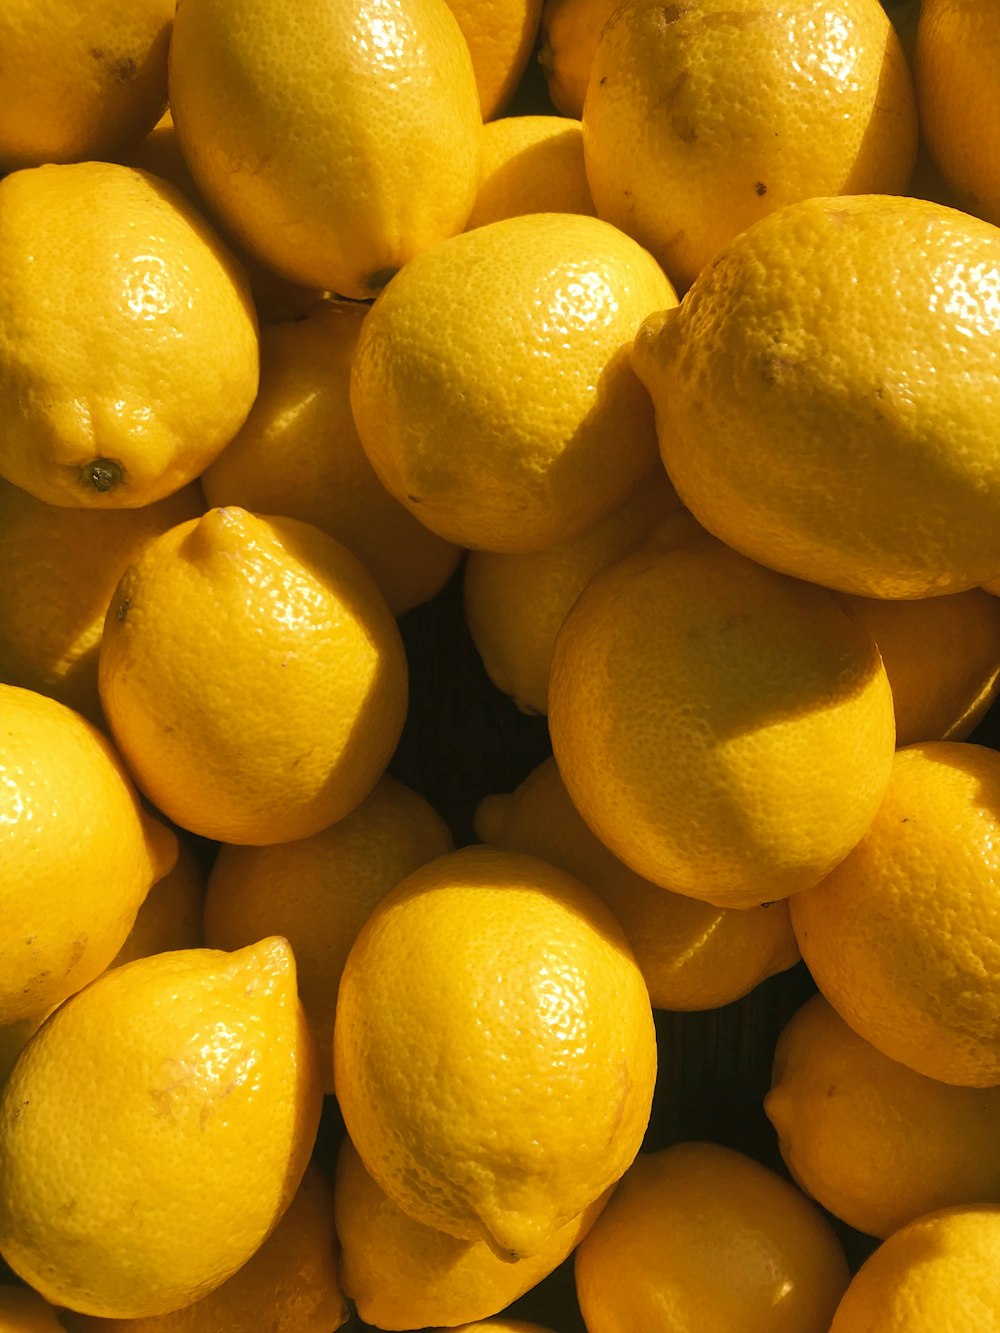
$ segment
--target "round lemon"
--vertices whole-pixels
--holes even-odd
[[[643,318],[676,302],[671,285],[647,252],[612,226],[595,218],[566,214],[533,214],[502,220],[450,239],[413,260],[379,297],[363,323],[352,370],[351,401],[361,442],[384,486],[428,527],[447,539],[472,548],[514,552],[538,549],[565,539],[608,514],[628,495],[656,458],[655,431],[650,401],[629,365],[629,347]]]
[[[253,512],[284,515],[315,524],[349,548],[373,574],[393,612],[397,615],[435,596],[460,562],[461,549],[433,534],[388,493],[375,474],[363,450],[351,414],[349,388],[351,362],[367,307],[332,301],[311,305],[301,318],[261,328],[261,380],[257,399],[239,433],[202,475],[202,488],[210,506],[240,506]]]
[[[1000,366],[1000,229],[939,205],[910,198],[862,196],[806,200],[766,217],[735,238],[689,291],[681,308],[647,320],[634,341],[633,364],[656,404],[662,458],[682,500],[704,526],[742,553],[785,573],[860,595],[905,599],[965,590],[1000,574],[1000,447],[994,426],[994,398]]]
[[[294,958],[284,940],[268,939],[234,954],[199,949],[160,954],[114,968],[56,1010],[26,1046],[0,1098],[0,1251],[8,1264],[50,1301],[89,1314],[130,1319],[165,1313],[205,1296],[239,1269],[264,1242],[290,1202],[310,1157],[319,1117],[321,1096],[315,1047],[296,995]]]
[[[638,548],[666,515],[681,505],[662,467],[655,465],[635,490],[610,515],[572,537],[538,551],[518,553],[469,552],[464,569],[464,612],[469,629],[489,678],[525,712],[546,713],[548,705],[548,687],[556,635],[571,606],[595,573]]]
[[[570,800],[554,760],[550,757],[531,773],[512,794],[485,796],[475,812],[475,830],[481,840],[497,847],[538,856],[578,878],[602,898],[622,926],[645,979],[653,1007],[674,1010],[705,1010],[725,1005],[750,992],[762,979],[793,966],[800,959],[786,901],[745,909],[718,907],[669,891],[637,875],[609,851],[588,828]]]
[[[777,6],[769,0],[700,0],[699,4],[664,5],[657,0],[626,0],[604,25],[596,48],[582,116],[587,176],[598,213],[637,239],[654,254],[679,290],[685,290],[728,241],[760,218],[798,200],[819,196],[902,192],[910,179],[917,147],[917,112],[909,69],[898,38],[879,0],[832,0],[820,7],[808,0]]]
[[[168,1313],[136,1319],[109,1319],[87,1316],[72,1317],[71,1333],[262,1333],[333,1333],[350,1317],[339,1286],[336,1243],[330,1187],[317,1167],[308,1165],[295,1194],[273,1231],[236,1274],[199,1301]]]
[[[437,859],[409,875],[373,910],[352,947],[341,978],[334,1037],[335,1088],[347,1129],[366,1167],[394,1202],[414,1219],[463,1239],[484,1240],[500,1258],[537,1257],[554,1234],[618,1180],[637,1152],[649,1117],[657,1054],[648,992],[621,929],[597,897],[572,877],[531,856],[474,846]]]
[[[822,996],[816,995],[798,1011],[780,1035],[775,1052],[772,1085],[763,1106],[778,1135],[782,1156],[796,1182],[831,1213],[856,1229],[883,1238],[926,1213],[942,1207],[978,1201],[1000,1202],[1000,1144],[995,1131],[1000,1120],[1000,1086],[981,1089],[952,1086],[919,1074],[885,1056],[850,1029]]]
[[[0,181],[0,412],[5,424],[0,447],[0,475],[48,503],[67,506],[136,507],[156,501],[194,480],[237,431],[250,409],[258,386],[258,340],[256,318],[244,272],[209,226],[170,184],[140,171],[111,163],[85,162],[17,171]]]
[[[369,793],[390,760],[404,722],[407,694],[406,660],[397,626],[371,576],[347,549],[314,526],[291,518],[262,518],[237,508],[215,508],[201,518],[179,524],[151,543],[121,579],[108,611],[99,663],[100,696],[110,727],[136,781],[158,808],[183,827],[216,840],[261,845],[310,836],[348,813]]]
[[[551,115],[521,115],[502,118],[484,125],[482,136],[482,163],[479,187],[466,230],[509,217],[541,212],[595,214],[584,164],[582,131],[580,125],[563,117]]]
[[[773,573],[713,540],[684,512],[669,516],[645,546],[593,578],[565,619],[556,639],[549,690],[549,724],[554,754],[571,800],[597,837],[633,871],[663,887],[719,906],[747,908],[787,897],[818,882],[856,845],[874,819],[888,783],[894,745],[892,699],[884,667],[871,636],[829,591]]]
[[[819,884],[791,901],[792,921],[803,956],[819,988],[848,1025],[887,1056],[930,1078],[976,1088],[1000,1084],[1000,926],[996,906],[1000,873],[995,850],[1000,837],[1000,753],[966,742],[927,742],[897,751],[885,796],[869,831],[850,855]]]
[[[462,229],[472,205],[478,181],[481,117],[472,60],[458,24],[444,0],[331,0],[319,7],[269,0],[199,0],[179,5],[170,49],[169,98],[184,154],[200,190],[237,240],[266,264],[296,282],[354,298],[369,298],[412,256]]]
[[[978,588],[955,594],[904,601],[848,596],[846,602],[867,628],[878,645],[893,695],[897,747],[925,740],[965,740],[985,714],[1000,690],[1000,601]]]
[[[965,210],[1000,226],[1000,15],[995,6],[972,0],[922,0],[916,37],[915,70],[922,132],[937,167]]]
[[[452,850],[452,838],[443,820],[418,793],[386,774],[353,812],[313,836],[266,847],[221,846],[212,867],[204,909],[205,939],[210,947],[233,950],[272,934],[287,938],[296,956],[299,992],[320,1050],[325,1092],[333,1092],[332,1047],[337,994],[344,963],[357,934],[376,904],[401,880],[420,865]]]
[[[608,1191],[576,1217],[560,1226],[536,1255],[511,1263],[497,1257],[482,1240],[460,1239],[413,1219],[390,1199],[366,1170],[350,1139],[345,1137],[338,1156],[334,1194],[336,1227],[342,1248],[341,1272],[345,1293],[354,1300],[360,1317],[384,1330],[421,1328],[445,1320],[447,1324],[484,1318],[503,1309],[553,1271],[572,1251],[607,1203]]]
[[[91,160],[141,137],[155,124],[167,101],[167,57],[176,0],[41,0],[8,0],[0,14],[0,172],[43,164]]]
[[[177,856],[176,837],[145,811],[117,753],[97,729],[74,711],[44,696],[16,687],[0,685],[0,839],[4,868],[0,898],[0,939],[4,940],[0,1006],[0,1024],[8,1024],[40,1014],[82,988],[106,968],[124,942],[150,886],[170,870]]]
[[[938,1333],[998,1333],[1000,1329],[1000,1289],[996,1281],[1000,1252],[1000,1207],[984,1205],[943,1210],[927,1215],[893,1234],[857,1272],[836,1313],[828,1333]]]
[[[127,568],[151,540],[176,524],[204,512],[204,500],[195,482],[146,507],[109,511],[61,507],[40,501],[26,491],[0,479],[0,680],[51,696],[102,725],[98,683],[98,657],[106,613],[117,583]]]
[[[750,1158],[716,1144],[688,1142],[639,1157],[616,1190],[613,1199],[575,1253],[577,1298],[589,1333],[675,1333],[710,1329],[714,1333],[827,1333],[829,1321],[848,1282],[848,1268],[841,1246],[820,1211],[784,1180]]]

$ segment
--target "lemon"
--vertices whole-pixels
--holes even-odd
[[[349,1319],[337,1274],[337,1250],[329,1185],[317,1167],[309,1165],[286,1211],[262,1245],[232,1277],[195,1303],[163,1315],[123,1320],[70,1315],[70,1333],[262,1333],[332,1333]]]
[[[0,845],[3,849],[4,874],[0,894],[0,938],[4,939],[0,1023],[11,1024],[48,1010],[98,976],[122,947],[150,886],[170,870],[177,856],[177,840],[160,822],[147,815],[117,753],[98,730],[74,711],[44,696],[16,687],[0,685]]]
[[[667,889],[724,907],[746,908],[787,897],[818,882],[856,845],[874,819],[889,779],[894,743],[891,693],[885,670],[871,636],[832,593],[758,566],[705,534],[687,513],[670,515],[644,547],[594,577],[571,609],[556,638],[549,692],[549,722],[553,751],[570,798],[597,837],[632,870]]]
[[[668,280],[645,250],[613,227],[592,217],[565,214],[533,214],[501,220],[451,239],[412,260],[380,296],[364,321],[352,369],[351,400],[361,442],[384,486],[431,530],[463,546],[498,551],[532,551],[565,539],[613,511],[655,461],[655,436],[650,401],[629,366],[629,347],[644,317],[676,301]]]
[[[640,1155],[618,1187],[612,1200],[575,1253],[576,1290],[588,1333],[753,1333],[824,1333],[850,1276],[843,1251],[827,1221],[794,1187],[749,1157],[715,1144],[694,1142]]]
[[[496,1256],[482,1240],[462,1240],[415,1220],[397,1206],[369,1175],[350,1139],[345,1137],[338,1156],[335,1187],[335,1220],[342,1247],[341,1271],[345,1292],[355,1301],[360,1318],[383,1329],[411,1329],[445,1321],[449,1324],[484,1318],[502,1309],[535,1285],[564,1261],[598,1216],[608,1197],[607,1192],[576,1217],[557,1229],[537,1255],[511,1263]]]
[[[261,334],[261,381],[257,398],[240,432],[202,475],[202,489],[212,506],[236,505],[258,513],[279,514],[313,523],[347,546],[373,574],[395,615],[436,596],[459,563],[460,549],[433,534],[386,492],[363,451],[351,414],[349,391],[350,368],[366,306],[331,301],[311,305],[300,319],[263,327]]]
[[[915,68],[922,131],[931,154],[945,180],[966,210],[1000,226],[1000,80],[997,73],[1000,56],[1000,15],[994,6],[971,0],[924,0],[920,8],[916,39]]]
[[[444,0],[329,0],[320,8],[261,0],[199,0],[179,6],[170,51],[169,90],[171,108],[186,160],[202,193],[237,240],[266,264],[296,282],[354,298],[369,298],[414,255],[464,227],[478,182],[481,116],[472,60],[458,24]]]
[[[982,1206],[942,1210],[925,1216],[896,1232],[871,1256],[854,1277],[830,1325],[830,1333],[937,1333],[997,1333],[1000,1328],[1000,1291],[996,1279],[1000,1250],[1000,1207]]]
[[[347,549],[314,526],[291,518],[262,518],[237,508],[215,508],[200,518],[177,525],[151,543],[121,579],[108,612],[98,667],[102,704],[117,744],[143,792],[176,823],[204,836],[228,842],[266,844],[310,836],[351,811],[375,785],[394,751],[406,710],[406,662],[397,626],[371,576]]]
[[[8,1264],[47,1299],[87,1314],[130,1319],[161,1314],[195,1302],[234,1274],[265,1241],[291,1200],[308,1161],[319,1118],[321,1097],[315,1048],[296,996],[294,959],[284,940],[268,939],[234,954],[195,949],[140,959],[109,971],[51,1015],[26,1046],[0,1100],[0,1251]]]
[[[883,1238],[922,1215],[942,1207],[978,1201],[1000,1202],[1000,1147],[995,1130],[1000,1119],[1000,1087],[979,1089],[954,1086],[930,1079],[886,1057],[848,1027],[821,995],[809,1000],[783,1030],[776,1046],[772,1085],[763,1105],[778,1134],[782,1155],[796,1182],[826,1209],[856,1229]]]
[[[910,178],[917,147],[917,113],[908,65],[895,32],[878,0],[837,0],[820,7],[808,0],[777,7],[768,0],[702,0],[698,5],[626,0],[605,24],[597,44],[582,115],[587,174],[598,213],[640,241],[654,254],[679,290],[686,289],[727,242],[758,219],[796,201],[816,196],[903,192]]]
[[[585,173],[581,126],[563,117],[548,115],[519,115],[492,121],[483,126],[481,179],[473,208],[466,225],[467,230],[509,217],[538,212],[575,213],[593,215],[595,211]]]
[[[475,829],[481,840],[499,848],[537,855],[578,878],[602,898],[622,926],[642,972],[654,1007],[675,1010],[704,1010],[727,1004],[750,992],[762,979],[793,966],[800,958],[786,901],[743,910],[714,906],[671,892],[642,878],[616,858],[588,828],[570,800],[553,758],[546,759],[511,794],[485,796],[475,811]]]
[[[25,0],[9,0],[0,16],[0,175],[15,168],[92,159],[143,136],[159,117],[167,98],[167,57],[176,0]]]
[[[857,594],[900,599],[961,591],[1000,574],[1000,452],[994,427],[993,398],[1000,362],[1000,229],[927,201],[879,196],[806,200],[764,218],[737,237],[693,286],[680,309],[648,320],[636,337],[632,363],[654,398],[663,460],[683,502],[703,525],[743,554],[788,574]]]
[[[154,502],[194,480],[241,426],[258,388],[258,343],[256,319],[244,273],[217,236],[176,190],[160,179],[114,163],[87,162],[17,171],[0,182],[0,412],[6,424],[0,446],[0,475],[48,503],[67,506],[136,507]]]
[[[821,991],[847,1024],[884,1054],[931,1078],[972,1088],[1000,1084],[1000,929],[996,909],[998,869],[995,853],[1000,819],[1000,754],[973,743],[941,741],[909,746],[896,753],[886,795],[869,831],[854,850],[824,881],[791,901],[792,921],[804,959]]]
[[[43,503],[22,489],[0,479],[0,680],[52,696],[101,726],[102,720],[98,686],[98,657],[105,616],[118,581],[130,563],[153,538],[176,524],[202,513],[205,506],[196,482],[146,507],[108,511],[64,507]]]
[[[541,22],[542,39],[538,57],[546,76],[549,96],[556,108],[566,116],[581,118],[592,64],[603,25],[618,6],[619,0],[545,0]]]
[[[467,624],[489,678],[525,712],[546,713],[551,662],[557,632],[575,600],[595,573],[635,550],[652,532],[661,519],[681,505],[663,469],[655,465],[632,493],[608,516],[571,537],[539,551],[520,553],[469,552],[464,569],[464,607]]]
[[[439,858],[409,875],[375,907],[353,945],[341,978],[334,1037],[335,1088],[347,1129],[366,1167],[394,1202],[414,1219],[463,1239],[485,1241],[500,1258],[537,1257],[556,1232],[616,1182],[637,1153],[648,1120],[657,1056],[648,993],[621,929],[599,899],[572,877],[531,856],[474,846]]]
[[[468,45],[477,86],[483,120],[490,120],[500,113],[517,87],[533,48],[540,20],[542,0],[490,0],[484,5],[481,0],[446,0]]]
[[[204,910],[205,940],[212,948],[237,949],[268,935],[280,935],[290,942],[296,957],[299,992],[320,1050],[325,1092],[333,1092],[332,1044],[338,987],[344,963],[357,934],[373,907],[404,877],[419,866],[452,850],[452,839],[445,823],[420,794],[385,774],[357,808],[331,826],[309,837],[266,847],[221,846],[212,867]]]
[[[978,588],[955,594],[904,601],[848,596],[848,604],[875,639],[885,666],[893,697],[897,748],[920,740],[965,740],[985,714],[1000,689],[1000,603]]]

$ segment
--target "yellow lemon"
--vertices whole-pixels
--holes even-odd
[[[355,1301],[360,1318],[385,1330],[406,1330],[444,1321],[448,1324],[483,1318],[499,1311],[534,1286],[564,1261],[598,1216],[607,1199],[607,1193],[558,1229],[536,1255],[511,1264],[496,1256],[482,1240],[459,1239],[413,1219],[399,1208],[369,1175],[349,1138],[344,1139],[338,1156],[335,1189],[335,1219],[342,1248],[341,1272],[345,1293]]]
[[[98,657],[105,616],[119,578],[149,542],[169,528],[203,512],[205,505],[199,489],[194,483],[157,502],[140,508],[97,512],[88,508],[66,508],[41,502],[27,492],[0,479],[0,679],[56,698],[100,725],[102,720],[98,686]]]
[[[534,45],[541,14],[542,0],[447,0],[468,45],[477,86],[483,120],[491,120],[503,109],[520,81]]]
[[[405,878],[372,912],[354,943],[341,978],[334,1038],[335,1087],[346,1127],[367,1168],[396,1204],[418,1221],[463,1239],[485,1240],[500,1258],[537,1257],[555,1233],[618,1180],[637,1153],[648,1119],[655,1076],[656,1049],[648,992],[623,934],[605,905],[578,881],[535,857],[472,846],[431,862]]]
[[[631,491],[655,459],[655,435],[650,402],[629,365],[629,347],[645,316],[676,301],[669,282],[649,255],[620,231],[592,217],[566,214],[533,214],[499,221],[453,238],[414,259],[378,298],[364,322],[352,366],[351,400],[362,445],[386,488],[434,532],[463,546],[498,551],[527,551],[562,541],[611,512]]]
[[[204,836],[230,842],[265,844],[309,836],[351,811],[375,785],[394,750],[406,712],[406,662],[398,629],[371,576],[345,547],[312,525],[290,518],[262,518],[237,508],[219,508],[175,527],[152,542],[121,579],[108,612],[99,663],[100,694],[108,723],[138,785],[174,822]]]
[[[0,1286],[0,1329],[5,1333],[65,1333],[65,1325],[61,1322],[54,1309],[36,1292],[28,1287]]]
[[[294,959],[284,940],[268,939],[232,955],[201,949],[166,953],[114,968],[57,1009],[26,1046],[0,1099],[0,1251],[9,1265],[47,1299],[87,1314],[130,1319],[165,1313],[198,1300],[234,1274],[265,1241],[291,1200],[309,1159],[319,1118],[321,1098],[315,1046],[296,996]]]
[[[557,109],[567,116],[581,118],[592,64],[603,25],[618,6],[619,0],[545,0],[541,22],[542,39],[538,57],[546,76],[549,96]]]
[[[421,795],[386,774],[356,809],[316,835],[268,847],[221,845],[211,871],[204,912],[205,939],[211,947],[234,950],[270,934],[286,937],[295,952],[299,992],[320,1050],[325,1092],[333,1092],[332,1046],[337,993],[344,963],[358,932],[375,905],[409,873],[426,862],[452,850],[452,838],[445,823]]]
[[[99,731],[74,711],[44,696],[16,687],[0,685],[0,839],[4,868],[0,901],[0,939],[4,940],[0,1011],[0,1023],[8,1024],[40,1014],[86,985],[105,969],[125,941],[150,886],[170,870],[178,854],[175,836],[143,810],[119,756]]]
[[[711,1143],[680,1143],[659,1152],[640,1155],[597,1222],[575,1253],[577,1295],[589,1333],[787,1333],[824,1333],[850,1276],[843,1251],[827,1221],[794,1187],[749,1157]]]
[[[772,1086],[763,1105],[778,1134],[782,1156],[796,1182],[831,1213],[860,1231],[882,1238],[924,1214],[946,1206],[981,1201],[1000,1202],[1000,1146],[996,1132],[1000,1117],[1000,1086],[982,1089],[958,1087],[930,1079],[886,1057],[848,1027],[823,997],[814,995],[781,1032],[775,1052]]]
[[[1000,753],[963,742],[927,742],[897,751],[884,800],[867,834],[849,856],[819,884],[791,901],[792,921],[803,956],[819,988],[844,1020],[883,1054],[931,1078],[975,1088],[1000,1084],[1000,927],[996,907],[1000,871],[995,850],[1000,837]]]
[[[909,69],[896,33],[878,0],[834,0],[820,8],[809,0],[777,7],[768,0],[702,0],[698,5],[626,0],[605,24],[596,49],[582,117],[587,174],[598,213],[637,239],[654,254],[679,290],[686,289],[729,240],[760,218],[798,200],[819,196],[903,192],[910,178],[917,147],[917,113]]]
[[[6,424],[0,446],[0,475],[50,504],[112,508],[145,506],[193,481],[240,427],[253,401],[258,385],[258,327],[244,273],[209,226],[171,185],[140,171],[111,163],[86,162],[17,171],[0,182],[0,412]]]
[[[891,692],[872,637],[832,593],[756,565],[702,532],[688,513],[669,516],[644,547],[594,577],[565,618],[556,640],[549,691],[549,723],[554,754],[571,799],[598,838],[635,872],[668,889],[720,906],[745,908],[784,898],[817,882],[855,846],[874,819],[889,779],[894,742]]]
[[[750,992],[762,979],[793,966],[800,958],[785,901],[743,910],[717,907],[669,891],[642,878],[616,858],[591,832],[571,802],[553,758],[545,760],[511,794],[485,796],[475,812],[475,829],[481,840],[500,848],[539,856],[582,881],[605,901],[623,928],[644,977],[653,1007],[674,1010],[704,1010],[727,1004]]]
[[[895,1232],[864,1264],[853,1279],[835,1315],[828,1333],[972,1333],[998,1333],[1000,1329],[1000,1287],[997,1282],[997,1269],[1000,1262],[1000,1207],[981,1206],[942,1210],[928,1215]]]
[[[172,112],[187,162],[200,190],[237,240],[271,268],[296,282],[354,298],[369,298],[412,256],[462,229],[472,205],[478,180],[481,118],[472,60],[458,24],[444,0],[329,0],[319,9],[269,0],[200,0],[179,5],[170,52],[169,91]]]
[[[548,685],[556,635],[571,606],[595,573],[637,549],[666,515],[681,505],[663,469],[656,465],[612,514],[569,538],[539,551],[520,553],[469,552],[464,571],[464,609],[468,626],[487,673],[496,686],[511,696],[522,711],[546,713],[548,705]]]
[[[10,0],[0,15],[0,172],[47,163],[65,163],[95,158],[128,142],[140,139],[159,117],[167,100],[167,57],[176,0],[73,0]]]
[[[1000,690],[1000,603],[979,588],[955,594],[904,601],[848,596],[847,603],[874,637],[885,666],[893,697],[897,747],[924,740],[961,740],[970,735]]]
[[[237,505],[258,513],[281,514],[313,523],[347,546],[373,574],[393,612],[397,615],[436,595],[456,568],[462,551],[429,531],[384,489],[363,451],[351,414],[349,388],[351,362],[366,309],[356,304],[325,302],[312,305],[301,319],[263,327],[261,335],[261,381],[257,399],[240,432],[202,476],[202,488],[212,506]]]
[[[199,1301],[163,1315],[121,1320],[86,1316],[69,1317],[72,1333],[259,1333],[332,1333],[349,1319],[337,1273],[337,1251],[330,1187],[318,1169],[310,1164],[287,1209],[262,1245],[234,1275]]]
[[[1000,226],[1000,15],[995,6],[971,0],[924,0],[920,7],[915,54],[915,72],[922,131],[935,163],[964,209]]]
[[[548,115],[518,115],[491,121],[483,127],[481,177],[478,192],[466,226],[467,230],[509,217],[538,212],[573,213],[593,215],[595,211],[585,173],[581,126],[563,117]]]
[[[47,1016],[50,1010],[43,1010],[39,1013],[13,1022],[0,1025],[0,1091],[11,1074],[22,1051],[32,1036]]]
[[[806,200],[766,217],[735,238],[692,287],[680,309],[647,320],[634,342],[633,365],[655,400],[662,458],[682,500],[704,526],[744,554],[787,573],[856,594],[903,599],[961,591],[1000,574],[1000,448],[994,428],[993,397],[1000,365],[1000,229],[941,206],[909,198],[866,196]]]

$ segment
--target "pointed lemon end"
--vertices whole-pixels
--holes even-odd
[[[230,970],[235,975],[243,974],[246,978],[247,995],[266,996],[272,995],[297,998],[297,976],[295,960],[291,945],[283,936],[269,936],[253,944],[233,951],[230,956]]]
[[[159,819],[143,811],[142,822],[151,872],[151,884],[157,883],[174,869],[179,855],[179,843],[173,831]]]
[[[477,1216],[482,1232],[482,1237],[493,1254],[503,1262],[515,1263],[520,1260],[537,1256],[549,1242],[558,1229],[557,1221],[551,1211],[523,1213],[501,1209],[497,1207],[481,1206],[477,1211]]]
[[[675,335],[676,321],[680,307],[676,306],[650,314],[640,326],[635,336],[631,351],[631,365],[636,375],[652,397],[656,400],[656,390],[662,375],[661,365],[665,350]]]
[[[476,809],[473,822],[475,835],[482,843],[490,843],[496,846],[503,846],[508,818],[510,799],[508,795],[495,794],[484,797]]]

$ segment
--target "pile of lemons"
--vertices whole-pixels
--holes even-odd
[[[589,1333],[992,1333],[1000,1323],[1000,754],[968,739],[1000,690],[1000,12],[985,0],[679,0],[9,0],[0,14],[0,1256],[0,1330],[93,1333],[330,1333],[341,1325],[547,1333],[502,1313],[573,1255],[578,1313]],[[547,721],[552,753],[511,792],[492,787],[476,808],[473,844],[390,769],[411,705],[401,615],[438,597],[459,586],[470,636],[495,687]],[[707,1140],[642,1151],[657,1085],[655,1010],[718,1009],[804,961],[817,991],[780,1033],[765,1107],[787,1172]],[[316,1149],[323,1106],[344,1120],[335,1170]],[[841,1244],[845,1225],[873,1239],[853,1273]],[[482,758],[453,752],[458,789]]]

